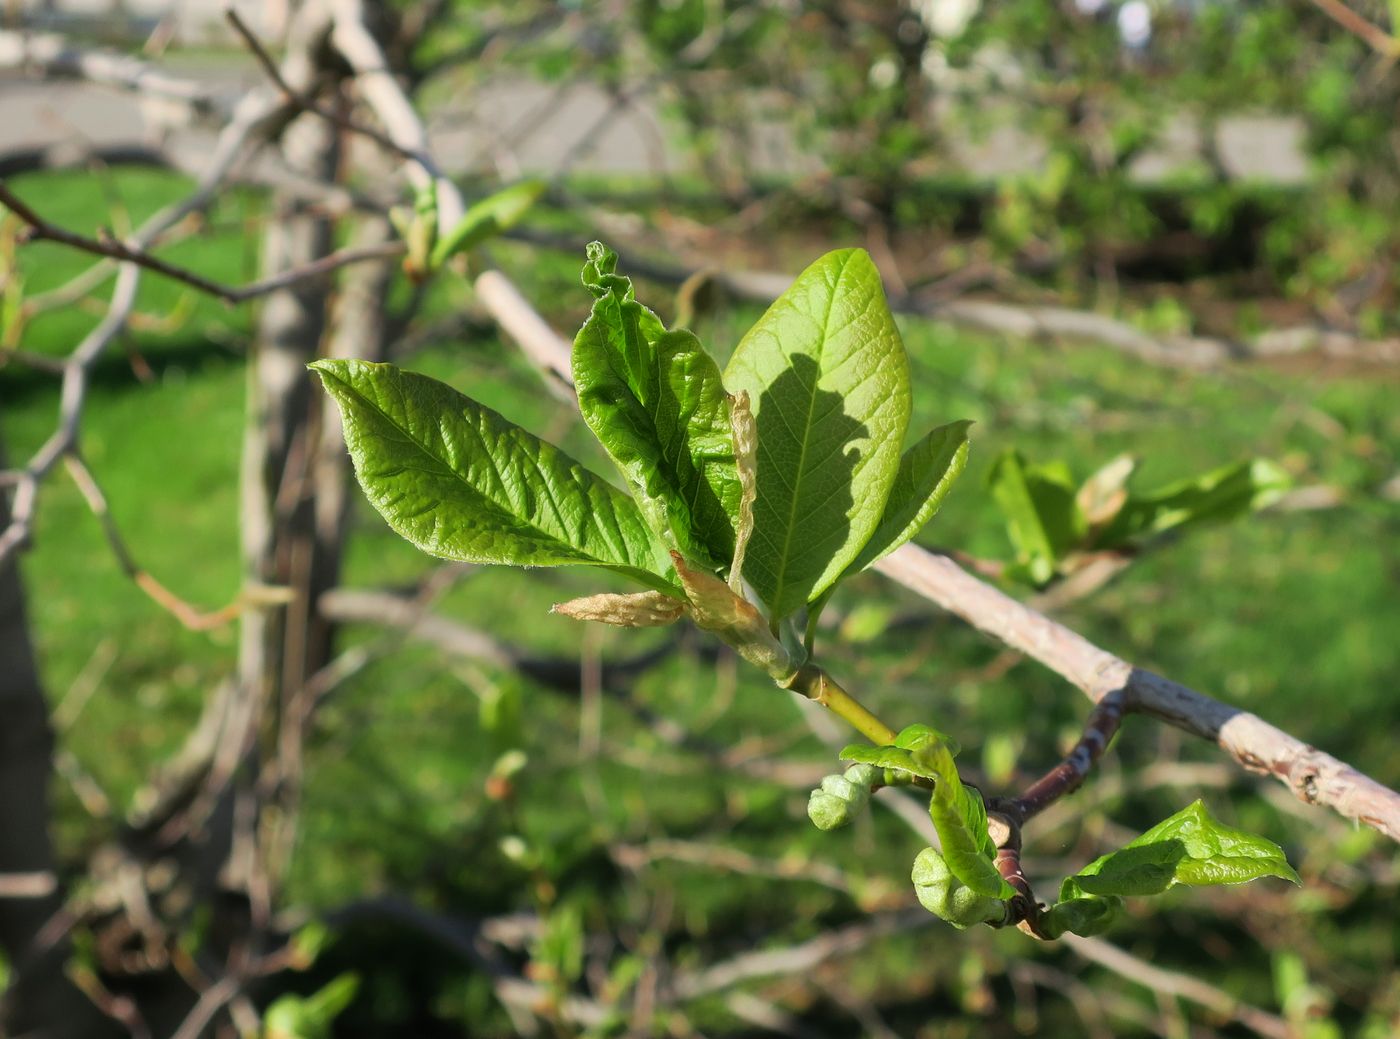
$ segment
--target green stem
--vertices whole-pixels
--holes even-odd
[[[829,675],[821,669],[812,665],[805,665],[785,684],[788,688],[826,707],[876,745],[883,746],[893,744],[897,733],[866,708]]]

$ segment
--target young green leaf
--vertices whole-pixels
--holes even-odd
[[[587,424],[617,464],[654,529],[668,536],[685,554],[718,569],[728,564],[735,550],[735,526],[742,491],[735,460],[729,401],[716,365],[690,331],[666,332],[659,319],[635,300],[630,279],[615,274],[616,256],[597,242],[590,245],[582,280],[597,298],[591,315],[575,339],[572,366],[580,409]]]
[[[1224,521],[1271,504],[1291,486],[1290,477],[1277,464],[1265,459],[1254,459],[1226,466],[1196,478],[1175,483],[1143,495],[1130,494],[1126,503],[1096,541],[1100,545],[1109,548],[1199,523]]]
[[[289,994],[278,997],[266,1010],[263,1021],[263,1032],[267,1039],[327,1039],[332,1034],[334,1019],[345,1010],[353,1000],[359,986],[358,975],[349,973],[340,975],[314,994],[307,996]]]
[[[571,458],[441,382],[387,365],[354,360],[320,360],[311,365],[341,409],[347,444],[358,478],[369,500],[399,534],[429,554],[457,560],[530,566],[595,565],[622,573],[657,590],[679,594],[671,582],[665,554],[631,500]]]
[[[839,759],[866,764],[881,768],[900,770],[914,776],[931,780],[938,777],[937,762],[929,755],[933,747],[943,747],[951,754],[957,754],[958,746],[951,738],[925,724],[914,724],[901,729],[891,746],[871,746],[867,744],[850,744],[839,752]]]
[[[942,847],[942,854],[954,876],[979,895],[1000,899],[1014,898],[1015,891],[998,872],[994,864],[996,850],[989,835],[985,806],[980,795],[962,784],[949,749],[941,742],[924,751],[935,768],[936,776],[929,811]]]
[[[962,783],[954,762],[957,745],[927,725],[911,725],[900,732],[893,746],[850,745],[842,749],[839,758],[876,767],[899,770],[921,778],[933,780],[930,814],[942,845],[942,856],[955,877],[978,895],[999,899],[1012,898],[1015,892],[996,870],[994,863],[996,849],[989,835],[985,806],[980,795]]]
[[[1104,932],[1121,914],[1122,904],[1121,899],[1115,896],[1089,896],[1071,898],[1054,905],[1041,917],[1040,931],[1047,939],[1054,940],[1066,933],[1071,933],[1086,937],[1092,937]]]
[[[899,453],[910,415],[908,362],[874,264],[862,249],[828,253],[806,269],[741,340],[724,376],[728,387],[748,392],[758,428],[756,526],[746,555],[744,574],[778,620],[822,594],[852,562],[877,528],[899,466]]]
[[[1008,450],[998,458],[987,478],[994,499],[1003,514],[1019,563],[1026,566],[1033,582],[1044,584],[1052,578],[1061,559],[1085,538],[1087,526],[1075,500],[1076,491],[1067,469],[1061,465],[1028,465],[1018,451]]]
[[[937,512],[952,486],[965,467],[968,454],[968,430],[973,423],[964,420],[937,427],[904,453],[883,514],[875,532],[846,571],[848,575],[863,570],[910,540]]]
[[[457,224],[435,243],[431,257],[431,269],[435,270],[456,254],[466,251],[514,226],[528,211],[541,196],[546,186],[543,181],[528,180],[505,188],[475,203],[467,209]]]
[[[1200,886],[1242,883],[1270,875],[1300,884],[1300,880],[1277,845],[1265,838],[1228,827],[1211,817],[1200,799],[1186,808],[1141,835],[1120,850],[1100,858],[1062,884],[1061,899],[1066,900],[1085,894],[1104,896],[1138,896],[1159,894],[1176,885]]]

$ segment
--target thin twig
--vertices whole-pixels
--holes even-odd
[[[1152,965],[1103,940],[1066,935],[1062,940],[1078,955],[1142,985],[1155,993],[1166,993],[1199,1005],[1238,1023],[1269,1039],[1294,1039],[1296,1033],[1283,1018],[1242,1001],[1222,990],[1196,978],[1163,969]]]
[[[988,808],[1011,817],[1017,825],[1022,825],[1029,819],[1079,787],[1102,755],[1118,729],[1127,710],[1126,698],[1121,691],[1113,691],[1102,698],[1091,710],[1080,740],[1064,759],[1015,798],[1000,799]]]
[[[240,287],[221,284],[188,269],[169,263],[143,249],[119,240],[103,232],[96,239],[80,235],[49,222],[12,192],[4,182],[0,180],[0,202],[28,226],[28,240],[50,241],[104,258],[131,263],[179,282],[231,304],[246,302],[313,278],[322,277],[350,264],[392,258],[403,254],[404,247],[400,241],[371,246],[347,248],[329,254],[315,261]]]
[[[102,525],[104,534],[121,570],[150,598],[191,631],[209,631],[223,626],[235,619],[251,606],[285,601],[286,590],[263,587],[240,595],[227,605],[212,611],[202,611],[171,591],[136,563],[111,512],[104,494],[96,478],[78,453],[73,451],[64,457],[64,464],[89,509]]]
[[[365,137],[394,154],[416,162],[418,157],[414,151],[405,148],[376,128],[352,119],[321,104],[313,98],[293,89],[261,42],[234,8],[227,8],[224,13],[226,19],[248,48],[266,75],[281,92],[285,99],[299,108],[320,117],[339,129]]]
[[[1120,690],[1127,709],[1151,716],[1185,732],[1216,743],[1247,771],[1273,775],[1306,804],[1321,805],[1372,827],[1400,842],[1400,794],[1250,713],[1229,706],[1185,686],[1139,668],[1090,643],[1087,639],[966,573],[950,559],[932,554],[914,544],[907,544],[874,565],[882,573],[1064,677],[1096,703]]]

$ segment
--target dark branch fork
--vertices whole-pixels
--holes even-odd
[[[280,290],[309,279],[326,276],[347,265],[367,261],[388,259],[403,254],[403,243],[393,242],[371,247],[349,248],[330,253],[319,260],[240,287],[228,286],[211,280],[199,274],[156,257],[143,248],[133,246],[114,237],[104,230],[95,239],[79,235],[49,222],[15,194],[4,181],[0,181],[0,202],[26,225],[25,240],[54,242],[94,255],[136,265],[179,282],[230,304],[237,304]]]

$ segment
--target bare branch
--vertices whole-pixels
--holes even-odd
[[[1154,966],[1103,940],[1067,935],[1061,940],[1080,956],[1144,986],[1154,993],[1171,995],[1195,1003],[1238,1023],[1269,1039],[1294,1039],[1296,1033],[1284,1019],[1240,1000],[1226,992],[1201,980]]]
[[[1342,27],[1360,39],[1378,54],[1385,58],[1394,59],[1400,52],[1400,41],[1344,4],[1341,0],[1312,0],[1313,4]]]
[[[1312,747],[1250,713],[1229,706],[1179,684],[1136,667],[1089,642],[1081,636],[966,573],[951,560],[908,543],[876,564],[877,570],[1067,679],[1097,704],[1115,691],[1123,696],[1128,710],[1150,715],[1188,733],[1218,744],[1238,763],[1251,772],[1272,774],[1306,804],[1321,805],[1372,827],[1400,842],[1400,795],[1346,764]]]
[[[285,99],[299,108],[318,116],[340,129],[365,137],[391,152],[413,161],[417,160],[416,154],[404,148],[376,128],[359,122],[324,106],[308,95],[297,91],[289,84],[268,52],[236,10],[229,8],[224,11],[227,20],[249,49],[266,75],[282,93]]]
[[[236,304],[281,290],[309,279],[325,276],[347,265],[368,261],[389,259],[401,255],[405,247],[398,241],[366,247],[347,248],[329,254],[315,261],[240,287],[227,286],[158,258],[144,249],[125,243],[102,231],[97,238],[88,238],[50,223],[16,195],[0,180],[0,202],[28,226],[28,241],[46,240],[97,256],[130,263],[172,279],[231,304]]]
[[[107,52],[83,50],[72,46],[61,36],[54,34],[35,34],[5,30],[0,32],[0,67],[23,68],[54,79],[78,79],[148,96],[183,102],[202,114],[214,113],[220,107],[210,85],[166,74],[131,56]]]

